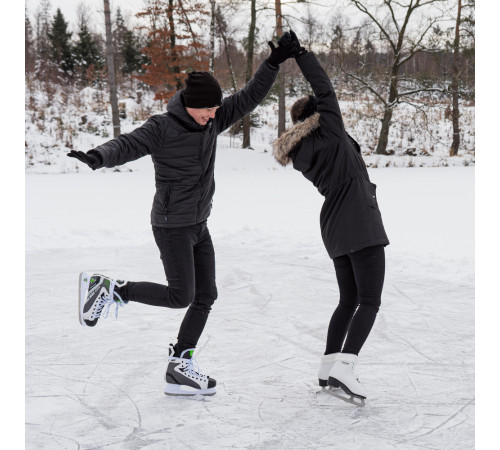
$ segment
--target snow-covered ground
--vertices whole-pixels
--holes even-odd
[[[214,208],[209,224],[215,245],[219,296],[197,350],[200,366],[218,381],[218,394],[208,398],[174,399],[163,394],[168,342],[175,340],[183,312],[128,303],[115,322],[113,314],[94,329],[81,328],[77,316],[77,281],[80,270],[93,270],[128,279],[164,282],[164,274],[148,221],[154,186],[151,160],[145,158],[129,165],[134,172],[106,173],[84,169],[77,173],[26,176],[26,449],[277,449],[467,449],[474,448],[474,167],[369,169],[372,180],[378,185],[379,201],[391,245],[387,247],[387,271],[382,307],[372,333],[360,355],[359,375],[370,395],[365,408],[356,407],[319,391],[315,374],[324,346],[329,319],[339,297],[333,266],[322,245],[319,229],[320,194],[297,172],[278,167],[264,150],[267,144],[256,139],[254,151],[233,149],[227,136],[219,140]]]

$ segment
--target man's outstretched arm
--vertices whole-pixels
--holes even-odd
[[[71,151],[68,156],[73,157],[85,163],[94,170],[104,167],[115,167],[137,159],[143,156],[154,153],[157,148],[161,147],[165,130],[161,115],[151,116],[145,124],[131,132],[123,134],[85,153],[80,151]]]

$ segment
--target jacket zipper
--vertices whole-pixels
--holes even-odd
[[[197,223],[199,222],[200,206],[200,205],[202,201],[202,185],[201,180],[202,180],[204,176],[203,165],[203,132],[201,132],[200,135],[201,140],[200,144],[199,157],[199,162],[201,169],[201,177],[199,182],[198,183],[198,188],[200,193],[200,197],[198,203],[197,201],[196,222]]]
[[[167,221],[167,214],[170,201],[172,186],[173,183],[169,181],[168,185],[164,201],[165,217],[165,221]]]

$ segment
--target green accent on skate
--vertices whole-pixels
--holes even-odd
[[[195,351],[191,350],[188,352],[190,353],[190,357],[192,357],[192,356],[194,352]]]
[[[90,283],[94,283],[95,282],[95,278],[93,276],[90,281]],[[85,281],[87,281],[86,278]]]

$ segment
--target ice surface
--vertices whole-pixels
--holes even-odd
[[[360,355],[359,376],[370,395],[366,406],[362,409],[320,392],[315,373],[324,347],[328,322],[339,296],[333,266],[322,245],[319,229],[320,194],[299,173],[275,165],[262,143],[254,152],[229,148],[229,138],[220,138],[216,175],[217,188],[210,225],[216,252],[219,296],[200,342],[197,359],[203,369],[218,380],[218,394],[208,398],[174,399],[163,394],[168,342],[175,340],[183,312],[128,303],[115,322],[113,313],[93,329],[80,327],[77,316],[77,273],[91,269],[127,279],[164,282],[164,274],[148,221],[154,186],[151,163],[147,158],[131,164],[133,173],[103,173],[88,171],[77,174],[26,176],[26,449],[214,449],[237,448],[260,449],[463,449],[474,447],[474,168],[394,169],[370,169],[370,176],[378,186],[379,202],[391,244],[387,249],[387,270],[382,307],[373,330]]]

